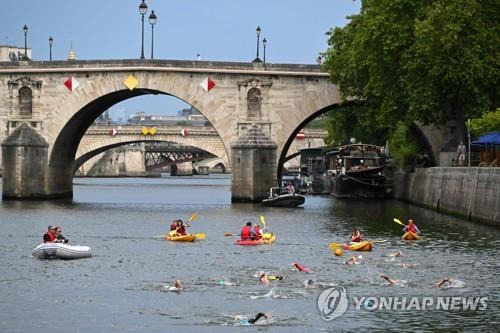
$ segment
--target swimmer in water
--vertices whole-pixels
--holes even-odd
[[[402,268],[410,268],[413,266],[411,264],[403,263],[401,264]]]
[[[447,278],[444,278],[435,283],[434,287],[440,288],[446,284],[451,285],[452,285],[453,281],[451,278],[445,277]]]
[[[350,258],[345,262],[348,265],[353,265],[358,264],[361,262],[359,261],[358,261],[356,256],[354,256]]]
[[[240,325],[245,326],[251,325],[256,323],[259,319],[263,317],[263,318],[267,319],[269,315],[264,314],[266,313],[259,312],[253,317],[249,319],[239,319],[238,316],[234,319],[240,320]]]
[[[398,257],[403,256],[403,252],[399,250],[400,251],[398,251],[394,253],[389,254],[390,257]]]
[[[261,284],[267,285],[269,284],[269,280],[267,275],[266,273],[262,273],[259,279]]]
[[[310,273],[312,272],[309,268],[295,262],[290,265],[292,265],[299,271],[301,272]]]
[[[393,280],[388,277],[388,276],[381,273],[380,272],[380,277],[385,280],[391,285],[394,285],[398,283],[398,281],[397,280]]]

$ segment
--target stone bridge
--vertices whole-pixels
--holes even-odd
[[[172,95],[195,107],[208,119],[221,139],[232,170],[232,201],[258,201],[265,196],[269,187],[277,183],[288,148],[301,128],[318,115],[343,104],[337,87],[330,82],[329,75],[316,65],[157,60],[97,60],[93,61],[13,62],[0,63],[0,139],[3,143],[1,157],[4,168],[3,198],[51,198],[72,197],[73,173],[78,148],[85,133],[99,115],[116,103],[141,95],[154,94]]]

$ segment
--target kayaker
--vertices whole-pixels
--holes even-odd
[[[255,233],[253,229],[252,228],[252,222],[247,222],[246,224],[241,230],[240,236],[242,241],[250,240],[254,239],[255,235]]]
[[[183,221],[179,219],[177,222],[176,233],[178,235],[187,235],[186,227],[190,227],[191,225],[188,223],[186,222],[185,224]]]
[[[351,242],[359,242],[363,241],[363,237],[359,229],[355,229],[351,236]]]
[[[403,229],[404,232],[412,232],[412,233],[420,235],[421,234],[419,229],[418,228],[414,223],[412,219],[409,219],[408,221],[408,225],[406,225]]]
[[[54,226],[50,225],[49,224],[47,232],[43,235],[43,239],[44,243],[50,242],[54,242],[56,239],[55,233],[55,229]]]
[[[179,221],[174,219],[172,222],[172,224],[170,226],[170,231],[173,231],[177,229],[177,222]]]
[[[253,230],[255,235],[254,238],[255,240],[259,240],[262,239],[263,234],[263,230],[260,228],[259,224],[254,224],[254,228]]]
[[[292,183],[290,181],[287,186],[287,190],[288,194],[295,194],[295,189]]]
[[[54,234],[56,238],[55,242],[62,243],[68,243],[69,241],[68,239],[64,237],[61,233],[62,232],[62,228],[60,227],[55,227],[55,232]]]

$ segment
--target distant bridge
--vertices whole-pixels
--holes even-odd
[[[107,150],[124,145],[142,142],[169,142],[176,143],[185,147],[192,147],[197,148],[208,153],[205,158],[216,156],[221,159],[225,170],[230,169],[230,165],[225,147],[216,130],[212,127],[155,126],[147,125],[92,125],[87,131],[83,137],[78,148],[75,164],[75,171],[79,169],[84,163],[93,157]],[[304,129],[303,135],[299,135],[292,143],[288,151],[287,155],[295,154],[304,148],[314,148],[324,146],[324,140],[328,132],[320,129]],[[166,165],[174,164],[175,158],[170,162],[165,161]],[[196,158],[190,160],[200,160],[202,155],[198,154]],[[179,147],[178,154],[184,149]],[[186,152],[191,149],[184,148]],[[145,168],[149,169],[147,163]]]

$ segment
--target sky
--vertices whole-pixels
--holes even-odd
[[[256,55],[256,27],[261,26],[261,38],[267,38],[266,61],[272,63],[285,63],[308,64],[314,63],[319,53],[327,49],[327,37],[325,33],[335,26],[344,26],[348,21],[345,17],[359,12],[360,1],[346,0],[254,0],[250,1],[236,0],[146,0],[148,11],[145,17],[144,51],[146,59],[151,57],[151,27],[147,18],[153,9],[158,18],[154,30],[154,59],[192,60],[200,53],[201,60],[250,62]],[[141,0],[44,0],[17,0],[13,1],[3,1],[0,13],[0,44],[24,46],[23,24],[28,26],[28,47],[32,48],[32,60],[48,60],[49,54],[48,37],[53,36],[53,60],[65,60],[72,43],[78,60],[111,59],[132,59],[141,57],[141,19],[138,8]],[[138,97],[116,104],[111,114],[132,113],[143,111],[154,114],[174,114],[177,110],[187,107],[185,103],[173,97],[159,95]],[[259,53],[262,59],[262,45]]]

